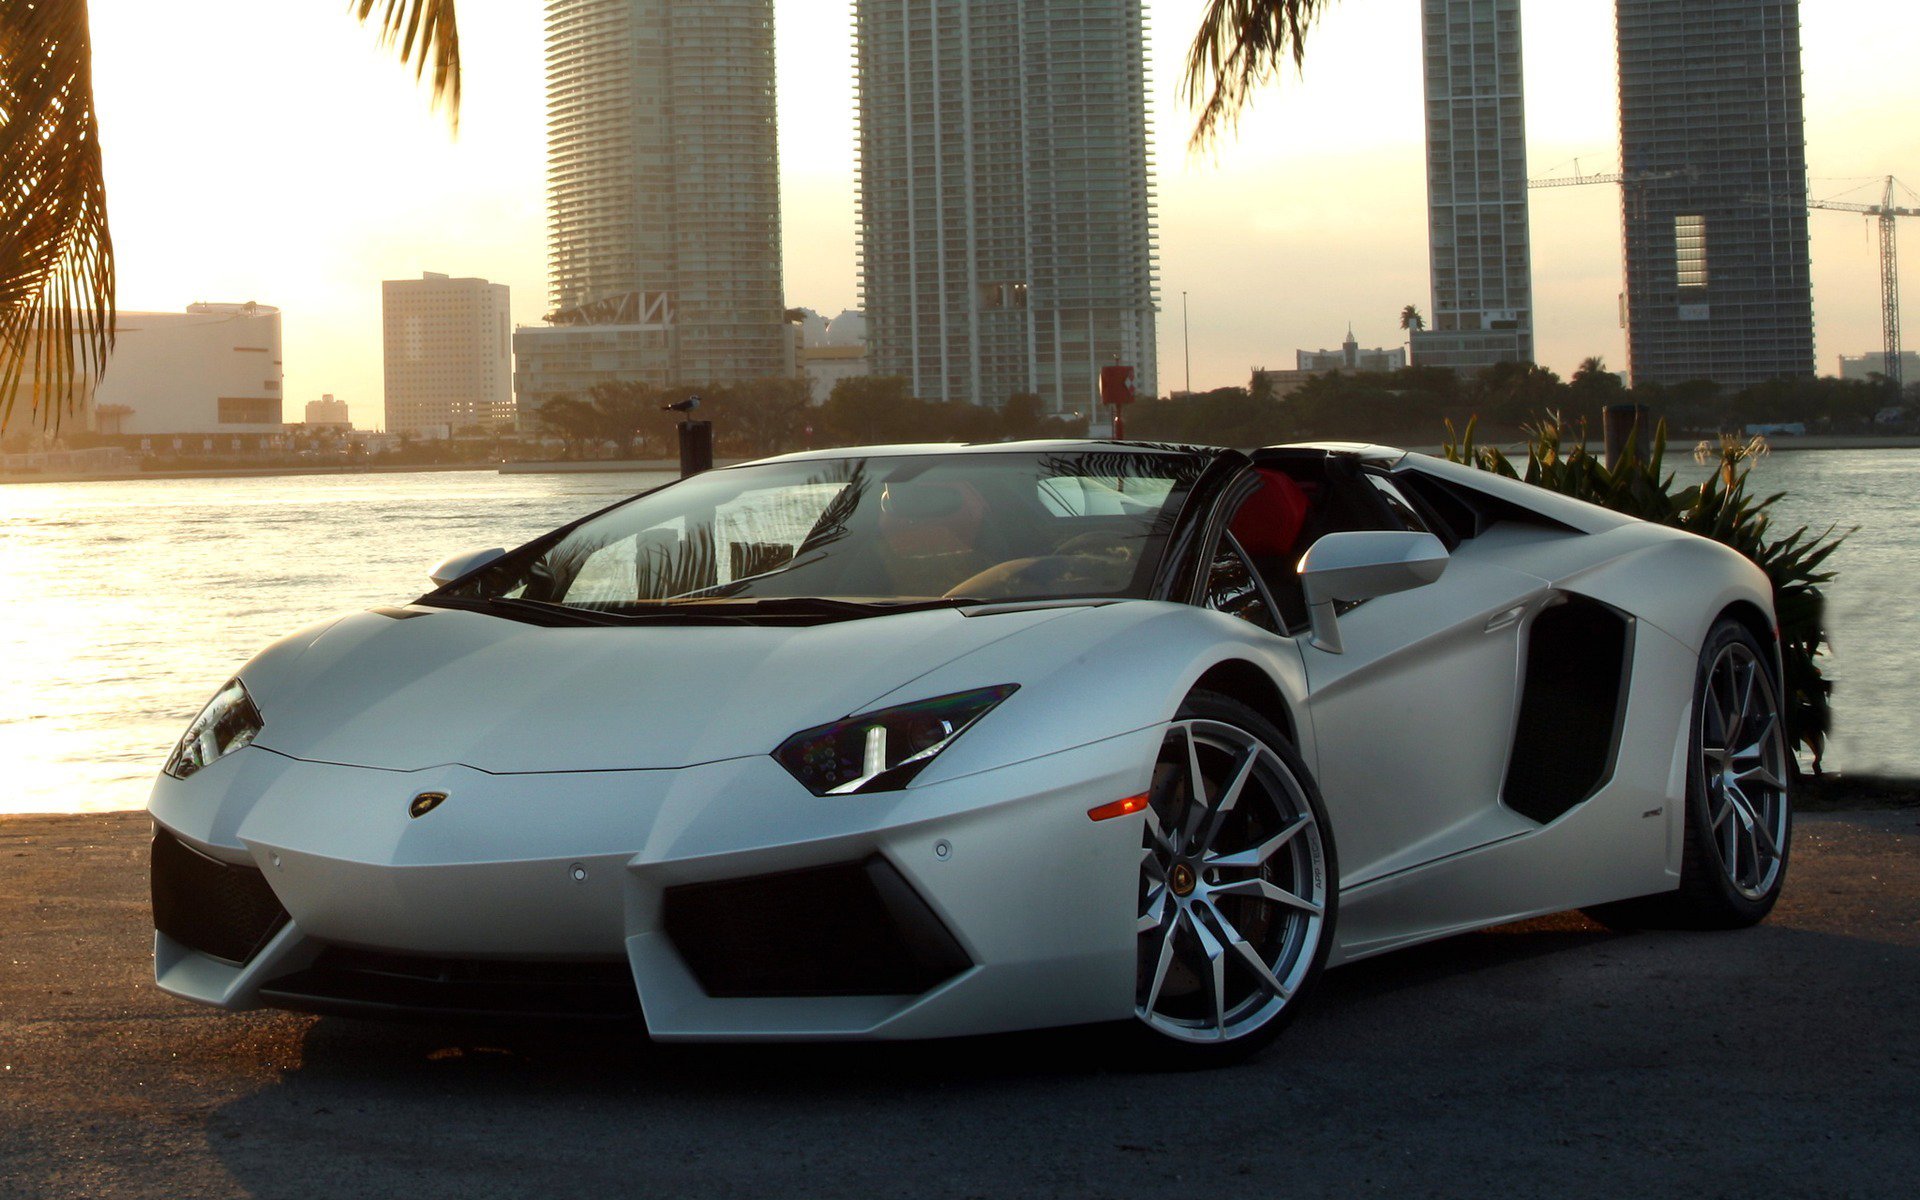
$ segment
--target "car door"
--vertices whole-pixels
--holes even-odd
[[[1340,616],[1341,654],[1313,647],[1297,621],[1286,622],[1301,648],[1309,686],[1307,718],[1314,732],[1316,776],[1336,823],[1343,887],[1349,888],[1523,832],[1534,826],[1502,806],[1499,798],[1516,716],[1520,681],[1522,616],[1550,595],[1546,580],[1455,558],[1437,582],[1412,591],[1378,597],[1352,607]],[[1302,554],[1320,535],[1355,528],[1425,529],[1420,513],[1385,474],[1330,455],[1305,486],[1316,491],[1293,548]],[[1289,585],[1279,575],[1299,560],[1253,556],[1276,596]],[[1241,519],[1233,526],[1246,542],[1259,540],[1259,527]],[[1282,595],[1277,604],[1284,613],[1292,604]]]

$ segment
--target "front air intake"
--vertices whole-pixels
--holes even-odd
[[[642,1016],[630,970],[625,959],[594,961],[523,961],[450,959],[329,947],[307,968],[266,983],[260,999],[273,1006],[328,1015],[393,1019],[630,1020]]]
[[[894,995],[919,995],[968,968],[972,963],[949,930],[892,865],[876,855],[862,862],[670,888],[664,894],[664,925],[673,945],[708,995],[727,998]]]
[[[155,929],[185,947],[238,966],[249,962],[290,919],[258,868],[223,863],[195,850],[164,828],[156,826],[151,855],[151,893]]]

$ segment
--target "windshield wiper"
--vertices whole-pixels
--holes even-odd
[[[616,624],[618,620],[602,613],[553,603],[510,597],[471,597],[430,594],[415,602],[422,605],[507,616],[545,626],[600,626]]]
[[[611,608],[580,606],[508,597],[485,598],[436,596],[421,599],[421,604],[501,615],[549,627],[589,626],[616,627],[644,623],[749,625],[757,618],[814,617],[853,619],[945,608],[958,608],[985,603],[973,597],[954,597],[907,600],[857,600],[810,596],[651,601]]]

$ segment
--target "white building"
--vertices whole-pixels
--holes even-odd
[[[798,364],[800,371],[809,381],[811,402],[815,405],[826,403],[838,383],[845,379],[871,375],[871,365],[866,342],[866,323],[864,315],[857,310],[846,310],[830,320],[810,310],[801,310],[803,316],[799,326]]]
[[[1433,326],[1412,336],[1415,363],[1471,371],[1499,362],[1533,361],[1534,348],[1520,0],[1422,0]]]
[[[929,400],[1000,406],[1013,394],[1034,393],[1054,412],[1085,410],[1096,404],[1099,369],[1116,363],[1135,366],[1141,396],[1157,394],[1154,205],[1150,166],[1146,44],[1142,0],[1061,0],[1016,4],[957,0],[856,0],[860,138],[860,249],[874,373],[909,378],[914,395]]]
[[[1844,380],[1866,382],[1876,375],[1885,376],[1888,366],[1884,351],[1857,356],[1841,356],[1839,360],[1839,377]],[[1920,352],[1902,351],[1899,357],[1901,376],[1904,381],[1911,382],[1920,381]]]
[[[521,431],[530,432],[537,428],[538,409],[555,398],[588,399],[593,385],[605,382],[642,382],[662,388],[674,383],[668,346],[672,330],[664,311],[648,316],[642,312],[633,323],[615,325],[523,326],[512,334],[516,363],[515,387]]]
[[[454,278],[429,272],[420,279],[383,282],[385,422],[387,432],[449,436],[468,426],[496,427],[513,419],[512,337],[509,287],[475,278]]]
[[[644,375],[692,385],[737,382],[792,374],[791,346],[784,318],[772,0],[546,0],[551,295],[555,325],[609,329],[597,341],[625,358],[642,350],[665,357],[645,364]],[[619,332],[621,327],[643,325],[664,300],[665,341]]]
[[[1304,372],[1375,372],[1388,373],[1400,370],[1407,366],[1406,350],[1399,348],[1362,349],[1351,328],[1341,348],[1336,350],[1296,350],[1296,370]]]
[[[352,428],[348,405],[331,394],[325,394],[319,401],[309,401],[305,407],[305,424],[311,428],[323,427]]]
[[[256,447],[259,435],[279,435],[283,430],[281,313],[279,309],[250,302],[242,304],[196,303],[181,313],[118,312],[115,347],[92,399],[95,426],[100,433],[152,437],[198,436],[190,449],[224,451],[239,448],[217,436],[246,437]],[[171,449],[156,442],[150,449]]]

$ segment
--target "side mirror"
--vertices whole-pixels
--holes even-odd
[[[504,556],[507,551],[502,548],[492,548],[483,550],[466,552],[447,559],[430,570],[429,576],[435,587],[442,587]]]
[[[1343,653],[1337,623],[1336,602],[1355,602],[1422,587],[1439,580],[1451,559],[1443,543],[1430,533],[1384,532],[1337,532],[1318,539],[1302,558],[1298,566],[1311,624],[1311,644],[1328,653]]]

